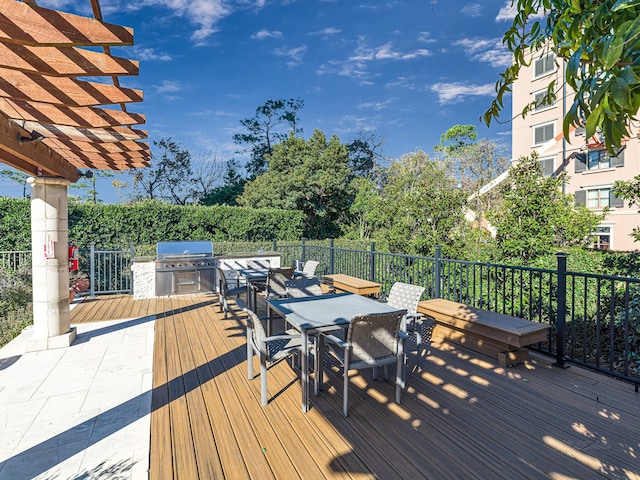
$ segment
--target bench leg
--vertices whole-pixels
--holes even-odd
[[[517,350],[515,351],[510,351],[500,352],[498,355],[498,362],[500,366],[505,367],[511,367],[517,365],[526,361],[529,359],[529,354],[528,350]]]

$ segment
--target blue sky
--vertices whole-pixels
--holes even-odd
[[[442,133],[455,124],[475,124],[481,137],[505,143],[510,149],[510,105],[502,116],[506,123],[486,128],[478,119],[491,103],[497,78],[512,59],[501,40],[512,16],[509,0],[456,1],[403,0],[359,2],[352,0],[140,0],[100,0],[104,21],[134,28],[135,47],[112,48],[113,55],[140,60],[140,76],[120,79],[123,86],[143,89],[145,102],[128,106],[129,111],[146,114],[149,142],[170,137],[192,152],[195,158],[223,162],[232,158],[243,160],[231,136],[241,131],[240,119],[253,116],[255,109],[269,99],[300,98],[305,104],[299,115],[306,139],[317,128],[348,143],[362,131],[383,141],[383,155],[392,159],[419,149],[431,153]],[[89,0],[39,0],[39,6],[91,16]],[[99,198],[106,202],[119,202],[109,181],[99,186]],[[0,195],[22,196],[22,187],[0,179]]]

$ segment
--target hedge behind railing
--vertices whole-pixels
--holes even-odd
[[[80,203],[71,202],[68,207],[69,223],[69,240],[79,245],[88,245],[94,243],[103,247],[122,247],[131,244],[154,244],[160,241],[186,240],[267,241],[275,239],[292,241],[299,240],[303,235],[304,217],[303,212],[272,209],[255,209],[225,206],[178,206],[155,201],[146,201],[128,205]],[[0,250],[16,250],[31,249],[30,205],[28,200],[0,197]]]

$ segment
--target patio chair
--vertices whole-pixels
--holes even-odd
[[[421,352],[423,348],[428,349],[431,339],[431,334],[435,325],[435,321],[431,318],[417,312],[418,305],[425,288],[420,286],[399,282],[395,282],[392,286],[387,299],[387,304],[396,308],[408,310],[403,323],[403,331],[407,332],[409,338],[415,339],[417,352],[417,358],[416,362],[418,370],[420,369]]]
[[[301,352],[301,335],[292,331],[288,331],[268,336],[263,325],[263,320],[269,322],[269,319],[261,319],[251,310],[246,307],[243,301],[239,298],[238,305],[247,315],[247,346],[248,380],[254,379],[253,364],[253,356],[255,352],[259,355],[260,363],[261,397],[261,405],[265,407],[268,403],[267,374],[267,367]]]
[[[301,277],[290,280],[285,280],[284,284],[286,291],[288,297],[297,298],[321,295],[323,294],[319,279],[317,277],[309,278]]]
[[[302,271],[302,273],[303,277],[308,278],[314,278],[316,270],[319,264],[319,262],[314,260],[307,260],[304,264]]]
[[[401,391],[404,386],[404,341],[405,335],[401,330],[401,323],[407,310],[401,310],[385,313],[359,314],[352,317],[344,340],[330,334],[321,335],[318,344],[318,359],[323,355],[323,338],[328,342],[329,350],[343,367],[343,416],[348,417],[348,402],[349,370],[369,368],[374,367],[373,378],[377,380],[377,367],[396,364],[396,374],[395,378],[396,392],[395,401],[399,404],[401,400]],[[321,368],[320,362],[316,361],[316,368]]]
[[[229,307],[227,301],[228,297],[236,297],[236,305],[238,300],[239,295],[246,292],[246,287],[236,282],[231,285],[227,280],[224,272],[220,267],[216,268],[218,281],[218,287],[219,309],[220,312],[224,311],[224,318],[227,318],[227,314],[229,311]]]

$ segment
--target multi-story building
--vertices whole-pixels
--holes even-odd
[[[594,247],[626,251],[639,249],[640,244],[635,243],[631,235],[634,227],[640,226],[639,206],[632,206],[613,194],[612,188],[615,180],[630,180],[640,173],[640,141],[637,128],[632,132],[633,137],[626,140],[616,156],[609,154],[599,136],[586,139],[584,128],[572,129],[568,138],[564,138],[562,131],[563,119],[572,102],[573,93],[564,83],[565,70],[563,60],[557,59],[551,51],[535,55],[532,65],[522,69],[512,91],[513,118],[512,135],[512,154],[514,159],[536,152],[546,175],[556,175],[566,170],[568,180],[564,188],[566,192],[575,195],[576,204],[583,204],[597,212],[609,207],[606,217],[595,233]],[[554,77],[557,81],[556,101],[552,104],[542,102],[548,85]],[[520,114],[525,106],[536,101],[536,106],[524,119]]]

